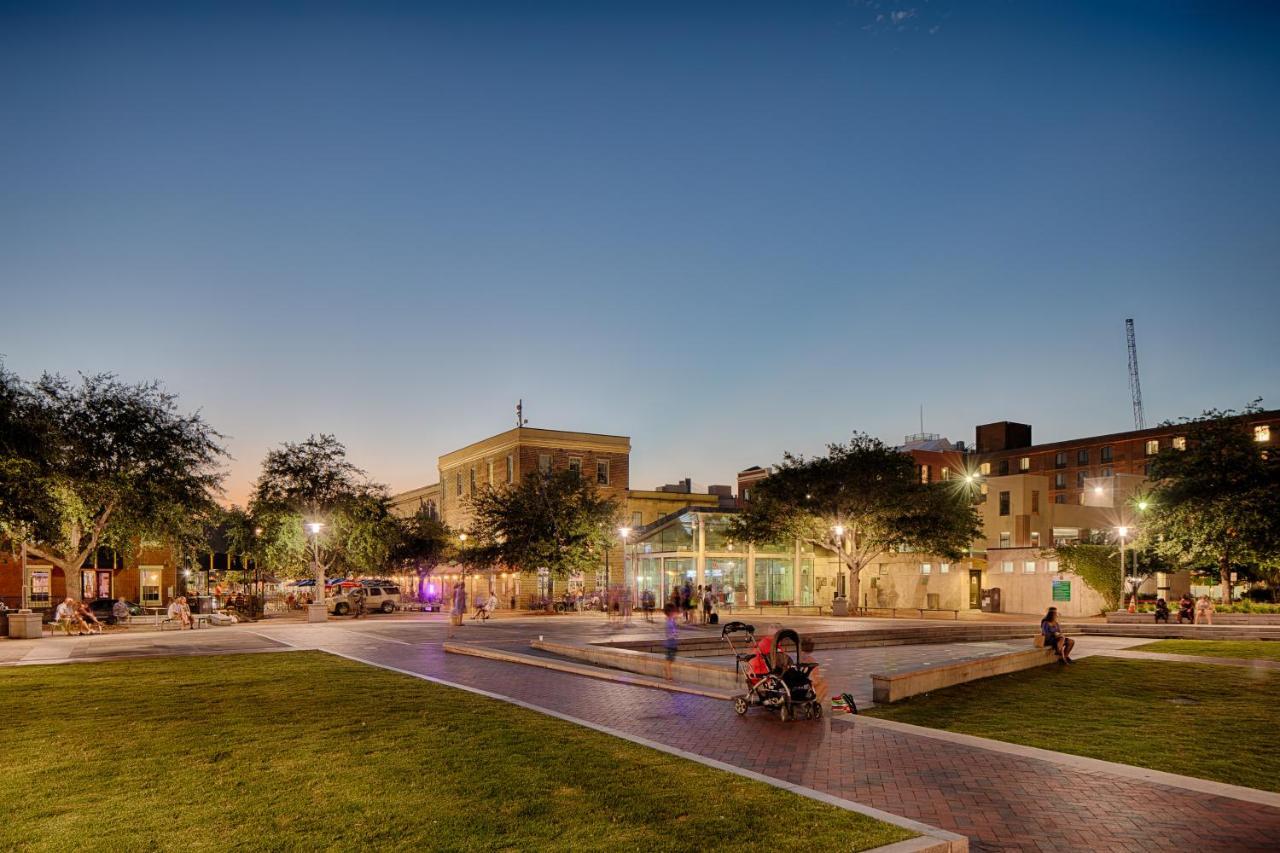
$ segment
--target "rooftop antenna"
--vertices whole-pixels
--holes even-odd
[[[1128,352],[1129,383],[1132,401],[1135,429],[1140,430],[1145,429],[1145,422],[1140,384],[1135,335],[1134,320],[1130,318],[1125,320]]]
[[[516,427],[519,428],[528,424],[528,420],[523,417],[523,401],[521,397],[518,401],[516,408]]]

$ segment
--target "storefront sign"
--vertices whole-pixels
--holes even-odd
[[[1056,580],[1052,582],[1052,600],[1056,602],[1069,602],[1071,599],[1071,581],[1062,581]]]

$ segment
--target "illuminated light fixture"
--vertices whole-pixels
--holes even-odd
[[[1125,526],[1119,526],[1117,530],[1118,535],[1123,538],[1127,536],[1128,532],[1128,528]]]
[[[833,527],[834,534],[838,537],[843,537],[845,529],[843,525],[838,524]]]
[[[623,540],[627,540],[632,531],[631,527],[623,526],[618,528],[618,532],[620,536]]]
[[[1140,511],[1144,511],[1148,508],[1149,504],[1146,500],[1140,500],[1137,505]]]
[[[306,525],[309,532],[313,535],[318,535],[324,527],[324,524],[320,522],[310,522]]]
[[[1094,490],[1095,494],[1100,495],[1104,493],[1104,488],[1101,486],[1095,486]]]

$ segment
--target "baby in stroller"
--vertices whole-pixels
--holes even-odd
[[[734,652],[740,668],[744,663],[747,693],[734,699],[735,712],[743,716],[750,706],[757,705],[776,711],[784,721],[803,715],[808,719],[822,716],[822,704],[810,677],[817,664],[812,661],[801,661],[801,641],[797,631],[770,626],[770,635],[758,640],[754,634],[754,627],[740,622],[731,622],[722,629],[722,634]],[[733,642],[733,635],[744,635],[753,652],[745,654],[739,653]]]

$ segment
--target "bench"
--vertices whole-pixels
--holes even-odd
[[[924,619],[926,613],[952,614],[953,620],[958,620],[960,609],[913,607],[864,607],[857,609],[858,615],[865,616],[873,616],[886,612],[890,618],[897,618],[899,611],[917,613],[919,618]]]

